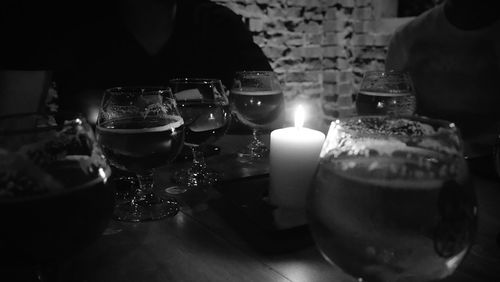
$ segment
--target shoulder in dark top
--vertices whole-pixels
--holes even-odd
[[[84,103],[79,100],[86,99],[90,92],[99,94],[106,88],[122,85],[166,85],[170,79],[178,77],[208,77],[221,79],[228,88],[235,72],[241,70],[272,70],[268,60],[261,50],[253,41],[253,36],[243,22],[241,17],[228,8],[206,0],[179,0],[172,35],[157,54],[151,56],[124,25],[117,13],[114,1],[102,1],[91,0],[59,4],[63,8],[55,9],[59,1],[50,1],[37,4],[38,12],[17,4],[9,4],[9,18],[2,21],[10,24],[0,28],[1,36],[7,47],[0,55],[0,67],[7,69],[48,69],[54,72],[54,79],[59,90],[61,107],[75,107]],[[18,0],[23,3],[32,1]],[[17,29],[10,29],[17,24]]]

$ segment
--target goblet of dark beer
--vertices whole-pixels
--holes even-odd
[[[216,183],[221,177],[219,172],[208,167],[205,161],[204,150],[210,144],[216,141],[225,134],[231,119],[229,108],[228,98],[224,91],[224,87],[219,79],[203,78],[181,78],[171,80],[170,83],[180,112],[185,124],[185,140],[184,144],[191,149],[192,155],[192,162],[189,168],[177,171],[174,175],[174,182],[181,185],[183,188],[175,187],[166,188],[166,193],[179,193],[191,188],[209,185]]]
[[[261,159],[268,155],[269,150],[260,137],[260,131],[272,128],[274,123],[278,122],[284,110],[284,98],[282,90],[276,74],[271,71],[244,71],[237,73],[232,86],[229,97],[231,108],[238,119],[244,124],[252,128],[253,138],[251,142],[245,148],[239,152],[240,159],[244,161],[249,161]]]
[[[415,91],[409,74],[405,72],[389,71],[368,71],[364,74],[359,91],[356,96],[355,106],[358,115],[411,115],[415,113],[416,109],[416,102]]]
[[[178,210],[178,203],[173,199],[165,199],[161,198],[153,192],[153,175],[154,169],[164,165],[173,160],[180,151],[184,141],[184,125],[169,87],[116,87],[105,91],[97,124],[97,133],[98,141],[106,157],[114,167],[137,174],[139,185],[129,200],[118,204],[115,210],[115,217],[119,220],[136,222],[140,221],[153,220],[175,215]]]
[[[320,164],[308,203],[309,225],[318,248],[326,259],[356,278],[368,281],[437,281],[452,274],[466,255],[471,245],[476,226],[476,202],[462,150],[462,143],[457,128],[450,122],[413,117],[407,118],[380,116],[365,116],[357,118],[340,119],[332,123],[321,154]]]

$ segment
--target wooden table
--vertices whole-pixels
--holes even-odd
[[[354,281],[339,270],[332,267],[325,262],[313,245],[282,253],[268,254],[258,251],[234,228],[205,201],[195,201],[188,205],[184,204],[180,212],[174,217],[158,221],[135,224],[112,222],[110,228],[116,232],[104,235],[65,266],[63,273],[64,281],[112,282],[139,281],[268,281]],[[455,274],[445,281],[500,281],[500,248],[495,241],[500,228],[500,182],[477,177],[475,184],[479,203],[479,228],[476,241],[467,257]],[[236,150],[235,144],[244,144],[249,136],[225,136],[219,143],[223,154]],[[159,185],[168,185],[168,173],[164,170],[160,170],[158,175]],[[245,172],[250,174],[265,172],[265,166],[250,168]],[[217,197],[217,192],[211,190],[209,198]],[[213,165],[221,165],[221,162],[212,162]],[[242,167],[232,169],[239,169],[241,174]]]

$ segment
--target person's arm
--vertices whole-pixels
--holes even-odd
[[[231,16],[233,19],[233,23],[229,25],[226,31],[228,38],[233,38],[228,43],[234,51],[235,65],[241,69],[239,70],[272,70],[268,59],[265,55],[262,50],[253,40],[253,35],[247,27],[242,21],[241,16],[235,14]]]
[[[225,74],[222,78],[224,84],[229,86],[236,71],[264,70],[269,71],[273,70],[267,58],[260,47],[254,42],[252,34],[242,20],[242,17],[226,7],[216,6],[211,6],[212,11],[203,14],[209,18],[199,18],[200,22],[206,23],[201,27],[204,29],[202,33],[212,37],[212,41],[219,42],[214,46],[208,46],[214,48],[213,53],[220,57],[223,62],[220,66],[225,68]]]
[[[50,80],[50,72],[46,71],[38,70],[20,71],[22,70],[0,70],[0,115],[18,113],[33,112],[43,110],[46,95]]]

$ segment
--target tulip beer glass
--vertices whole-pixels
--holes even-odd
[[[369,71],[364,74],[359,91],[356,97],[356,110],[358,115],[411,115],[415,113],[416,109],[416,102],[414,90],[410,77],[408,73],[392,71]]]
[[[320,156],[320,163],[308,203],[308,216],[312,233],[318,248],[326,260],[358,279],[371,282],[412,281],[434,281],[449,276],[458,266],[470,248],[476,225],[476,208],[475,197],[462,151],[462,143],[457,128],[449,122],[417,117],[406,118],[386,116],[364,116],[333,121]]]
[[[114,167],[137,174],[139,186],[134,192],[130,200],[118,204],[115,210],[115,217],[119,220],[135,222],[158,219],[177,214],[179,204],[173,199],[162,199],[153,193],[153,169],[165,165],[176,157],[182,147],[184,139],[184,123],[178,110],[170,88],[152,87],[117,87],[105,90],[97,123],[97,137],[104,154]]]
[[[275,73],[271,71],[245,71],[237,73],[232,86],[229,97],[231,108],[237,117],[242,123],[251,127],[253,132],[253,138],[251,142],[239,155],[240,159],[250,161],[260,159],[266,156],[269,150],[259,136],[259,130],[268,129],[274,123],[279,120],[280,116],[284,110],[284,97],[277,77]]]
[[[220,173],[207,167],[204,156],[203,150],[206,145],[214,142],[224,135],[229,125],[231,116],[229,110],[229,104],[227,96],[224,92],[224,88],[220,79],[198,78],[181,78],[171,80],[170,83],[176,99],[180,113],[184,120],[185,126],[185,145],[191,149],[192,153],[192,162],[190,168],[177,171],[174,175],[174,182],[181,184],[184,188],[167,188],[165,192],[173,194],[181,192],[194,187],[199,187],[216,183],[221,178]]]

